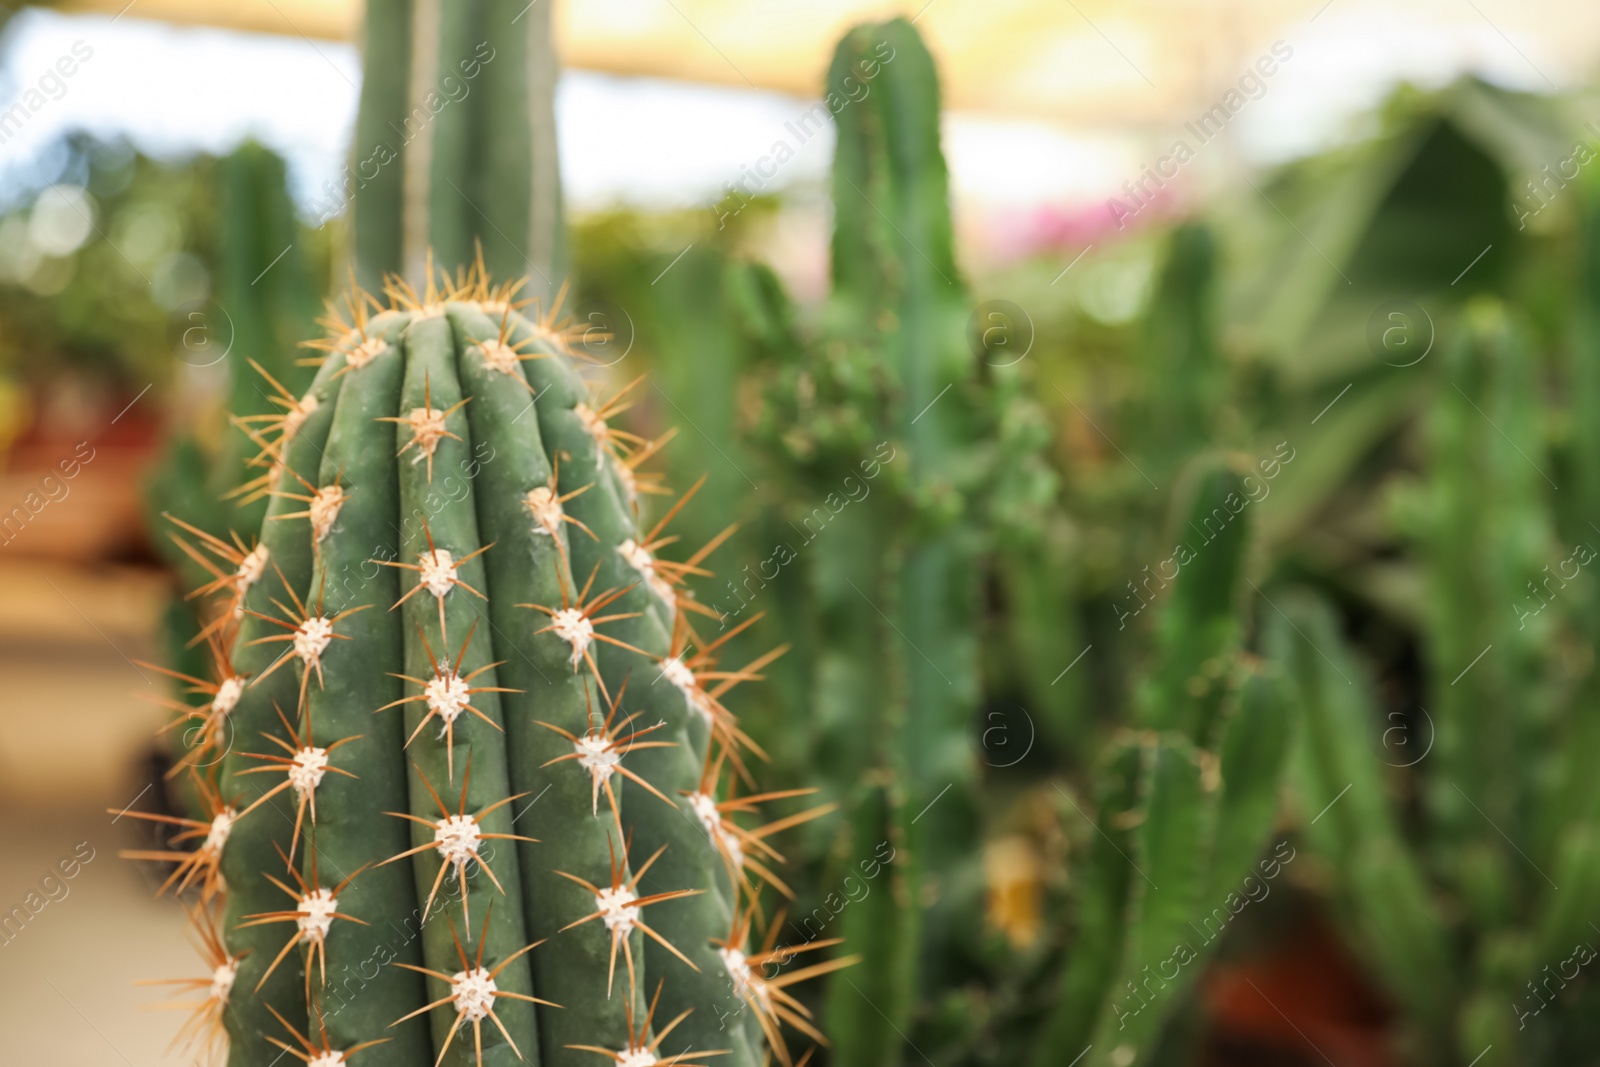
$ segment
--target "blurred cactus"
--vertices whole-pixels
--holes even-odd
[[[1223,408],[1230,396],[1228,370],[1218,351],[1216,316],[1216,246],[1210,229],[1201,223],[1187,222],[1175,228],[1167,241],[1166,256],[1144,321],[1138,363],[1144,377],[1127,421],[1130,433],[1139,450],[1142,470],[1159,485],[1166,485],[1187,460],[1216,441]]]
[[[429,253],[452,271],[468,265],[480,245],[487,268],[500,277],[529,277],[527,295],[550,302],[564,279],[566,253],[553,115],[556,68],[550,33],[551,5],[495,0],[372,0],[366,5],[363,44],[366,61],[351,164],[340,188],[329,189],[326,211],[335,212],[353,198],[354,251],[358,281],[376,291],[391,272],[422,285]]]
[[[170,477],[158,471],[150,493],[154,511],[165,508],[196,517],[193,521],[214,535],[258,525],[266,509],[264,501],[223,500],[223,493],[248,480],[248,462],[259,451],[249,440],[250,427],[261,418],[278,416],[305,388],[312,374],[297,346],[312,330],[321,307],[321,292],[308,258],[306,232],[297,219],[282,158],[258,143],[246,142],[218,162],[219,213],[215,257],[215,308],[178,312],[180,358],[202,368],[220,364],[227,379],[226,408],[242,429],[201,427],[175,442]],[[194,562],[170,547],[164,534],[159,538],[175,565],[193,570]],[[196,462],[205,467],[204,478],[194,479]]]
[[[1582,572],[1594,557],[1592,533],[1569,550],[1556,540],[1537,364],[1518,327],[1500,304],[1485,299],[1467,306],[1428,415],[1429,482],[1405,512],[1427,564],[1425,639],[1429,670],[1425,702],[1378,739],[1363,676],[1326,609],[1309,603],[1288,609],[1300,633],[1279,632],[1275,641],[1294,662],[1304,738],[1296,781],[1302,813],[1315,813],[1339,799],[1307,836],[1312,847],[1330,862],[1354,936],[1409,1016],[1424,1063],[1565,1064],[1591,1045],[1580,1021],[1594,1010],[1594,993],[1569,987],[1596,939],[1587,907],[1600,890],[1590,716],[1585,710],[1594,690],[1592,654],[1570,654],[1587,636],[1594,578]],[[1414,775],[1418,784],[1414,842],[1401,833],[1387,785]],[[1403,749],[1385,743],[1397,729],[1416,744]]]
[[[217,163],[219,212],[214,258],[215,296],[211,304],[175,313],[182,362],[225,376],[226,408],[207,410],[175,434],[146,486],[147,523],[152,543],[179,575],[183,588],[196,588],[218,577],[205,560],[184,551],[171,536],[173,527],[162,515],[177,515],[211,536],[231,541],[232,532],[258,528],[266,512],[266,499],[229,496],[229,491],[261,473],[249,465],[259,451],[249,439],[261,420],[277,418],[301,395],[312,376],[297,343],[313,331],[322,296],[308,253],[307,232],[296,218],[283,159],[259,143],[245,142]],[[203,603],[174,604],[166,619],[168,654],[189,673],[206,676],[211,664],[198,639],[208,620],[200,615]]]
[[[829,644],[819,665],[819,696],[832,697],[833,745],[862,747],[864,728],[872,736],[864,775],[846,789],[888,817],[858,822],[848,855],[865,857],[886,839],[899,850],[891,893],[902,900],[885,926],[868,910],[843,916],[847,945],[874,939],[881,950],[867,953],[857,991],[843,981],[832,984],[828,1009],[842,1067],[898,1063],[917,994],[947,980],[951,914],[970,911],[976,899],[956,883],[976,844],[977,760],[972,742],[978,694],[976,618],[978,595],[972,451],[976,428],[976,361],[963,339],[969,306],[955,265],[946,173],[940,148],[940,94],[931,58],[911,24],[899,20],[849,32],[836,50],[827,79],[830,97],[848,99],[851,84],[872,74],[870,94],[840,110],[833,187],[835,218],[826,344],[844,346],[865,377],[852,398],[868,440],[817,442],[838,466],[813,484],[820,498],[849,488],[850,462],[884,463],[893,494],[880,494],[874,521],[851,524],[858,537],[818,537],[814,575]]]
[[[1095,840],[1075,872],[1071,935],[1053,1009],[1038,1036],[1031,1062],[1041,1067],[1085,1055],[1084,1063],[1120,1066],[1150,1062],[1164,1023],[1176,1013],[1254,881],[1274,878],[1287,857],[1267,848],[1276,817],[1278,783],[1290,735],[1286,693],[1277,668],[1243,652],[1240,600],[1250,521],[1244,480],[1229,464],[1203,462],[1191,483],[1185,521],[1175,529],[1177,573],[1156,622],[1150,668],[1135,704],[1141,732],[1114,738],[1093,778]]]
[[[314,274],[307,247],[306,231],[297,218],[283,160],[267,148],[248,141],[219,162],[220,216],[217,237],[217,286],[215,299],[229,320],[231,347],[227,352],[230,385],[226,410],[243,425],[253,425],[257,419],[278,417],[308,386],[314,371],[298,344],[313,332],[325,291]],[[209,488],[217,498],[246,480],[248,464],[258,452],[246,433],[227,433]],[[245,529],[256,527],[266,513],[266,501],[231,501],[230,527]],[[281,386],[281,392],[251,367],[252,362]]]
[[[849,842],[833,850],[822,884],[837,884],[860,862],[885,853],[894,857],[870,901],[843,909],[837,929],[864,962],[827,991],[834,1063],[877,1066],[902,1062],[918,1003],[937,1004],[959,986],[980,931],[959,919],[980,908],[978,736],[980,585],[998,514],[1017,521],[1053,495],[1053,483],[1035,458],[1047,434],[1035,408],[1004,371],[985,368],[964,340],[971,306],[955,262],[947,176],[940,147],[940,95],[932,58],[909,22],[897,20],[850,30],[834,53],[825,98],[839,129],[833,180],[832,286],[815,340],[772,343],[761,432],[786,491],[784,514],[794,531],[811,613],[812,759],[853,816]],[[751,276],[758,335],[769,327],[781,338],[794,317],[771,287]]]
[[[1373,688],[1355,657],[1348,652],[1330,610],[1307,596],[1286,596],[1279,602],[1285,613],[1267,620],[1267,648],[1274,660],[1283,664],[1291,681],[1299,735],[1290,777],[1305,825],[1305,844],[1340,877],[1343,903],[1357,932],[1357,942],[1384,971],[1392,994],[1420,1018],[1447,1029],[1456,973],[1443,915],[1429,896],[1424,872],[1403,841],[1397,818],[1389,811],[1384,788],[1384,773],[1372,754],[1384,751],[1372,720]]]

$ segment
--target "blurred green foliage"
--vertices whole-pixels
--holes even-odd
[[[966,946],[921,969],[909,1013],[892,978],[866,996],[867,967],[832,980],[834,1062],[1003,1063],[1033,1050],[1037,1063],[1064,1063],[1092,1043],[1088,1063],[1190,1062],[1208,937],[1160,997],[1133,999],[1128,985],[1225,900],[1274,847],[1307,852],[1285,881],[1332,911],[1373,981],[1400,1011],[1392,1039],[1408,1062],[1466,1063],[1492,1043],[1487,1062],[1555,1062],[1589,1047],[1577,1023],[1588,995],[1569,992],[1542,1037],[1515,1031],[1518,989],[1577,927],[1583,893],[1559,901],[1535,870],[1571,869],[1575,886],[1594,865],[1592,795],[1569,767],[1587,745],[1594,593],[1584,574],[1536,636],[1520,635],[1510,592],[1541,581],[1596,514],[1574,488],[1594,472],[1595,325],[1578,221],[1594,200],[1585,179],[1528,187],[1585,136],[1563,104],[1467,81],[1437,93],[1397,92],[1367,140],[1281,167],[1185,218],[1101,240],[1065,275],[1080,246],[1032,254],[965,280],[969,310],[1003,298],[1026,312],[1034,342],[1026,360],[1000,374],[975,347],[965,354],[994,418],[962,446],[973,457],[1015,433],[1044,446],[1050,462],[1013,497],[1032,503],[1002,521],[981,492],[959,505],[963,520],[980,524],[978,700],[968,704],[965,742],[983,765],[973,793],[980,829],[966,854],[1031,857],[1015,894],[999,864],[972,864],[960,915],[941,915],[933,896],[873,885],[862,903],[842,902],[840,875],[874,831],[893,839],[894,791],[859,794],[847,826],[801,830],[794,916],[866,953],[893,956],[907,907]],[[630,321],[631,357],[659,375],[645,412],[692,425],[666,454],[675,482],[700,476],[746,523],[718,570],[738,576],[766,561],[829,490],[826,441],[846,460],[870,443],[884,356],[839,340],[849,304],[793,305],[753,253],[794,203],[751,201],[721,229],[717,212],[593,217],[574,236],[582,298]],[[830,726],[853,686],[893,684],[891,664],[869,636],[880,620],[862,604],[829,612],[829,568],[874,559],[884,538],[921,537],[890,499],[868,499],[749,604],[779,617],[761,629],[795,644],[747,716],[786,785],[887,768],[884,727]],[[835,291],[872,255],[855,238],[872,227],[839,209],[853,243],[835,243]],[[1219,477],[1231,478],[1240,519],[1217,544],[1205,524]],[[883,1044],[862,1037],[849,998],[871,1004],[903,1034]],[[1485,644],[1506,658],[1467,685],[1451,682]],[[1164,898],[1135,873],[1149,862],[1179,886]],[[988,477],[1016,478],[1029,464],[1000,462]],[[908,327],[878,311],[877,328],[903,338]],[[1459,798],[1470,781],[1489,819]]]
[[[0,310],[7,327],[0,335],[0,371],[15,379],[37,380],[64,373],[78,373],[135,393],[152,380],[169,383],[175,373],[166,335],[171,308],[208,293],[216,227],[215,159],[196,158],[173,164],[145,157],[124,141],[103,142],[79,133],[56,144],[33,166],[38,178],[16,192],[0,216]]]
[[[12,168],[13,188],[0,216],[0,376],[39,387],[63,376],[81,378],[130,397],[151,384],[157,400],[182,397],[180,416],[190,424],[205,423],[244,359],[276,355],[314,316],[329,285],[339,226],[311,230],[294,217],[282,161],[259,145],[247,144],[225,159],[204,155],[172,159],[151,158],[128,143],[74,132],[48,148],[39,158]],[[256,292],[281,293],[292,288],[309,311],[292,324],[260,320]],[[224,215],[231,210],[241,218],[254,211],[250,224],[284,239],[268,251],[259,240],[232,240]],[[280,206],[267,213],[261,204],[229,203],[261,183],[276,185]],[[250,284],[287,244],[292,254],[261,278],[258,288]],[[190,311],[205,313],[203,332],[184,334],[194,323]],[[221,429],[214,424],[203,431],[209,446],[220,444]],[[241,339],[226,361],[216,357],[236,335]]]

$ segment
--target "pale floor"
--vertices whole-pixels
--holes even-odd
[[[67,894],[47,904],[14,939],[0,946],[0,1033],[5,1034],[4,1062],[62,1065],[126,1064],[130,1067],[189,1062],[190,1058],[165,1049],[184,1016],[178,1012],[149,1010],[170,995],[163,989],[134,986],[138,979],[198,976],[204,970],[185,938],[182,911],[167,900],[156,901],[135,867],[115,854],[129,839],[104,811],[77,809],[47,814],[10,807],[0,811],[7,825],[4,863],[0,865],[0,905],[8,910],[39,889],[40,880],[84,841],[94,850],[93,857],[66,886]]]
[[[52,563],[0,561],[0,755],[0,919],[14,907],[49,900],[40,883],[62,860],[91,855],[71,880],[50,885],[54,895],[11,940],[0,931],[0,1062],[72,1066],[186,1064],[194,1058],[166,1048],[184,1016],[148,1009],[170,995],[163,989],[134,986],[139,979],[199,976],[204,968],[184,935],[184,915],[170,900],[156,901],[141,869],[117,856],[117,850],[139,844],[130,819],[105,813],[132,805],[141,787],[133,784],[141,746],[161,720],[160,710],[137,699],[161,684],[148,670],[149,685],[128,659],[159,658],[153,637],[161,593],[147,577],[126,572],[83,572]]]

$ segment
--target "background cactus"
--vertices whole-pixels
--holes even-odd
[[[176,319],[182,358],[198,377],[222,377],[222,407],[211,406],[166,445],[166,454],[146,488],[147,521],[154,543],[179,576],[185,593],[216,578],[217,559],[208,555],[192,556],[170,537],[176,531],[162,515],[173,514],[210,535],[227,540],[230,530],[257,528],[267,512],[265,493],[232,491],[267,472],[250,464],[259,451],[249,437],[261,420],[278,418],[301,395],[313,376],[297,344],[314,329],[323,283],[306,229],[297,222],[282,158],[258,143],[247,142],[216,163],[218,218],[213,255],[216,296],[212,305],[180,310]],[[167,617],[167,653],[186,674],[207,676],[212,660],[199,636],[209,621],[206,602],[175,596]]]
[[[1428,425],[1426,483],[1396,495],[1395,508],[1405,529],[1426,548],[1428,609],[1421,618],[1427,669],[1424,690],[1380,719],[1381,702],[1364,683],[1365,665],[1351,656],[1328,608],[1310,601],[1289,610],[1304,636],[1282,633],[1277,639],[1294,664],[1304,741],[1295,782],[1302,811],[1315,811],[1348,786],[1348,795],[1306,839],[1337,877],[1338,898],[1351,935],[1408,1013],[1413,1048],[1424,1063],[1565,1063],[1591,1038],[1581,1020],[1593,997],[1563,966],[1594,939],[1583,910],[1600,874],[1594,862],[1592,791],[1583,762],[1593,672],[1590,657],[1571,655],[1587,630],[1594,579],[1585,573],[1594,534],[1577,525],[1559,542],[1549,459],[1539,437],[1542,408],[1525,332],[1499,303],[1485,299],[1466,307],[1447,351]],[[1414,797],[1419,814],[1403,821],[1391,797],[1400,788]],[[1581,367],[1593,360],[1580,334]]]
[[[297,345],[314,330],[325,282],[308,249],[307,231],[298,223],[288,190],[285,163],[275,152],[255,142],[246,142],[216,163],[218,214],[213,255],[216,290],[214,305],[226,310],[221,316],[211,308],[179,310],[181,357],[198,371],[226,376],[223,406],[216,423],[232,416],[248,427],[257,419],[274,417],[303,392],[313,375]],[[208,532],[222,533],[231,525],[254,526],[266,514],[265,496],[243,501],[223,497],[259,472],[248,465],[259,451],[244,433],[222,424],[197,426],[173,443],[173,474],[152,479],[152,510],[175,505]],[[206,571],[175,550],[170,558],[198,583]],[[289,394],[282,397],[263,373],[251,370],[252,361]]]
[[[1086,1062],[1125,1065],[1148,1062],[1159,1046],[1163,1025],[1174,1017],[1253,883],[1276,876],[1286,856],[1268,849],[1277,809],[1278,783],[1289,741],[1289,717],[1283,684],[1275,668],[1243,652],[1247,615],[1241,602],[1251,519],[1247,485],[1260,484],[1227,464],[1208,463],[1191,480],[1188,506],[1172,530],[1179,573],[1155,623],[1152,661],[1136,706],[1141,732],[1115,738],[1103,755],[1093,781],[1094,839],[1074,876],[1073,937],[1055,993],[1056,1002],[1038,1035],[1032,1061],[1041,1066],[1083,1053]]]
[[[553,115],[556,68],[550,34],[550,7],[499,0],[372,0],[366,6],[362,43],[367,58],[350,166],[341,189],[332,190],[335,207],[353,198],[352,225],[357,276],[362,285],[376,292],[390,272],[422,284],[429,253],[450,266],[469,263],[479,244],[486,264],[497,277],[529,277],[529,294],[550,300],[565,277],[565,242]]]
[[[1037,464],[1039,421],[1014,386],[1023,369],[984,366],[966,336],[973,307],[956,264],[946,171],[940,144],[940,92],[932,59],[911,23],[899,19],[852,29],[836,49],[825,93],[839,130],[833,176],[832,289],[814,337],[776,343],[796,317],[758,272],[748,275],[767,400],[759,431],[787,492],[784,515],[803,540],[796,543],[808,611],[813,762],[854,816],[847,843],[836,843],[801,905],[829,917],[806,928],[836,930],[864,962],[828,989],[827,1015],[838,1064],[891,1064],[906,1056],[906,1035],[932,1025],[942,1041],[960,1041],[974,1027],[973,1004],[961,990],[981,953],[979,929],[958,919],[981,907],[979,759],[976,742],[980,683],[980,593],[997,529],[1049,498],[1054,484]],[[893,856],[885,875],[862,903],[840,908],[827,895],[873,857]]]
[[[829,93],[848,100],[850,84],[871,82],[868,94],[840,110],[833,187],[835,218],[824,357],[795,369],[814,386],[822,412],[808,411],[803,394],[793,422],[818,427],[805,479],[818,498],[851,490],[852,482],[884,463],[886,482],[846,528],[817,532],[810,574],[825,643],[818,652],[816,692],[823,750],[841,757],[837,782],[857,816],[843,867],[872,854],[886,840],[896,849],[890,884],[873,907],[845,910],[840,928],[848,943],[864,946],[864,963],[851,982],[831,986],[828,1013],[843,1064],[898,1063],[920,989],[937,989],[953,927],[944,917],[958,909],[957,867],[976,839],[976,762],[970,737],[977,693],[975,532],[963,510],[972,497],[962,442],[971,443],[974,363],[962,336],[968,308],[954,260],[945,169],[939,147],[939,93],[932,60],[910,23],[898,21],[852,30],[837,48],[828,76]],[[860,730],[870,722],[871,749],[860,745]]]

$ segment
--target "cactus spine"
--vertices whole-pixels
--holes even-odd
[[[664,522],[645,532],[636,515],[637,458],[655,450],[609,423],[624,404],[592,398],[552,320],[518,314],[508,288],[490,288],[481,263],[455,283],[418,294],[397,282],[388,308],[369,316],[370,297],[353,296],[308,394],[261,434],[272,494],[258,544],[247,553],[208,535],[193,547],[235,567],[218,587],[231,653],[219,667],[231,690],[197,713],[228,727],[203,731],[194,774],[211,806],[189,835],[205,838],[185,881],[222,904],[207,1011],[226,1024],[233,1065],[269,1064],[283,1043],[308,1056],[340,1054],[393,1063],[688,1063],[713,1054],[745,1067],[761,1063],[764,1043],[787,1064],[782,1025],[819,1037],[786,985],[846,960],[780,973],[794,953],[772,954],[757,939],[770,854],[746,813],[797,794],[753,795],[732,779],[749,777],[739,731],[722,695],[760,668],[719,669],[717,643],[700,640],[691,621],[698,606],[684,585],[712,546],[680,563],[658,557]]]
[[[216,174],[219,208],[215,256],[216,302],[226,316],[204,309],[193,310],[182,322],[183,359],[227,375],[227,412],[236,424],[228,428],[221,413],[207,411],[206,422],[175,438],[145,491],[149,534],[189,589],[219,577],[214,556],[192,557],[168,537],[172,528],[162,514],[180,515],[209,534],[226,539],[230,528],[258,528],[266,512],[266,495],[247,492],[228,500],[225,495],[263,471],[249,466],[257,451],[248,438],[258,422],[276,418],[303,393],[313,374],[300,360],[296,344],[314,328],[320,297],[304,250],[307,234],[296,222],[282,158],[258,143],[246,142],[218,162]],[[194,601],[174,600],[167,622],[169,653],[185,673],[205,675],[211,664],[201,633],[205,625]]]

